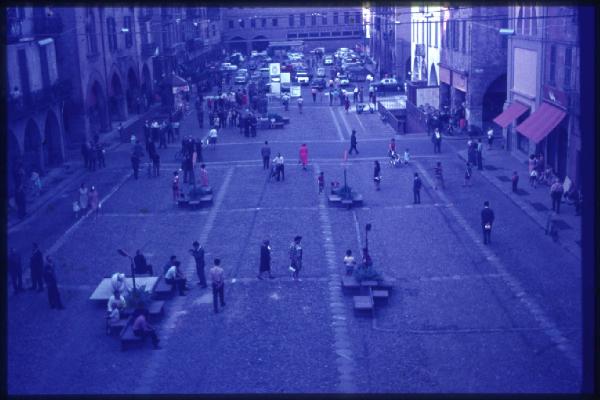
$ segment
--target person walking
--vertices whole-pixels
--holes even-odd
[[[314,87],[312,87],[311,92],[312,97],[313,101],[313,103],[316,103],[317,93],[317,89]]]
[[[484,244],[491,244],[491,236],[492,226],[494,222],[494,212],[490,209],[489,205],[489,201],[484,201],[484,208],[481,213],[481,220],[482,228],[483,232]]]
[[[307,167],[308,159],[308,149],[306,143],[303,143],[300,148],[299,153],[299,160],[302,165],[303,170],[307,170],[306,165]]]
[[[14,247],[11,247],[9,253],[8,260],[9,268],[9,272],[14,292],[15,295],[23,291],[22,276],[22,267],[21,256]]]
[[[283,182],[284,178],[284,159],[280,152],[273,160],[273,164],[275,167],[276,180],[279,181],[281,176],[281,179]]]
[[[469,186],[470,188],[471,184],[472,170],[471,165],[468,161],[466,164],[466,168],[464,176],[464,182],[463,187]]]
[[[483,171],[482,160],[483,145],[481,139],[478,139],[477,148],[476,147],[477,155],[477,169],[481,171],[482,169]]]
[[[180,172],[176,171],[173,174],[172,184],[172,188],[173,200],[176,204],[179,198],[179,173]]]
[[[54,263],[51,257],[47,255],[46,259],[46,263],[44,267],[43,276],[47,286],[49,303],[52,309],[65,309],[61,301],[60,296],[57,285]]]
[[[489,151],[490,149],[491,151],[493,142],[494,136],[494,131],[492,127],[490,127],[487,132],[488,148]]]
[[[514,171],[512,177],[511,176],[512,187],[512,191],[513,193],[517,193],[517,188],[519,180],[519,177],[517,171]]]
[[[139,168],[141,160],[142,159],[140,158],[144,156],[143,150],[141,146],[137,140],[134,146],[131,158],[132,167],[133,171],[134,177],[137,181],[138,177]]]
[[[38,244],[35,241],[33,244],[33,251],[30,260],[30,266],[32,286],[30,289],[33,290],[37,289],[38,292],[42,292],[44,287],[43,282],[43,278],[44,258]]]
[[[263,279],[262,275],[267,272],[270,279],[274,279],[271,273],[271,248],[269,240],[264,240],[260,250],[260,259],[258,279],[262,280]]]
[[[299,110],[299,113],[302,114],[303,108],[303,98],[301,97],[299,97],[297,101]]]
[[[381,169],[379,161],[375,160],[374,163],[374,177],[375,187],[378,192],[380,189],[381,175],[380,171]]]
[[[357,153],[355,154],[359,154],[359,152],[357,149],[357,145],[356,130],[353,129],[351,135],[350,142],[350,148],[348,154],[351,155],[353,150]]]
[[[441,153],[441,145],[442,139],[440,131],[436,128],[434,132],[434,135],[432,135],[432,140],[434,147],[434,153]]]
[[[268,146],[268,141],[264,141],[264,145],[261,149],[261,154],[263,162],[263,170],[267,169],[268,171],[269,167],[269,163],[271,154],[271,149],[269,145]]]
[[[89,202],[88,190],[85,184],[86,183],[82,183],[79,189],[79,201],[80,209],[84,214],[87,210]]]
[[[193,257],[195,261],[196,268],[198,279],[199,279],[198,284],[202,288],[206,288],[207,286],[205,272],[204,267],[205,269],[205,252],[203,248],[198,241],[193,241],[193,248],[188,251]]]
[[[105,157],[106,151],[102,143],[97,143],[95,146],[95,150],[97,154],[98,164],[98,168],[105,168],[106,166]]]
[[[88,193],[88,201],[90,209],[94,214],[94,218],[96,219],[98,215],[100,207],[99,200],[99,196],[95,186],[92,186],[90,191]]]
[[[420,178],[416,172],[414,173],[413,184],[413,197],[414,199],[413,204],[420,204],[421,202],[420,195],[420,191],[422,186],[422,182]]]
[[[155,177],[159,177],[160,175],[160,157],[158,153],[156,152],[150,155],[150,156],[152,160],[153,176]]]
[[[218,137],[218,133],[216,128],[212,128],[209,132],[209,144],[213,144],[212,145],[213,150],[215,150]]]
[[[290,269],[292,272],[292,278],[297,281],[300,281],[299,273],[302,268],[302,248],[300,245],[302,238],[301,236],[296,236],[290,246],[289,252],[290,260]]]
[[[350,112],[349,111],[350,105],[350,101],[348,97],[346,96],[344,100],[344,108],[346,113]]]
[[[224,307],[226,305],[224,301],[224,269],[220,266],[221,262],[220,258],[215,258],[213,267],[210,270],[210,274],[212,283],[213,301],[214,310],[215,314],[218,313],[218,304],[217,300],[220,300],[221,307]]]
[[[562,199],[564,192],[563,186],[557,178],[552,185],[550,189],[550,193],[552,202],[552,210],[556,212],[556,214],[560,214],[560,207]]]
[[[317,181],[318,181],[318,186],[319,194],[321,194],[323,192],[325,183],[324,174],[325,173],[321,171],[319,174]]]
[[[443,171],[442,167],[441,162],[437,161],[435,169],[434,167],[435,183],[436,181],[434,188],[436,191],[438,188],[438,183],[441,188],[445,188],[443,176]]]

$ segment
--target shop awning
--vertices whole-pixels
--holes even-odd
[[[544,102],[533,114],[522,123],[516,127],[517,131],[537,144],[559,124],[565,116],[566,112],[556,107]]]
[[[496,117],[493,121],[494,122],[503,128],[505,128],[515,120],[529,109],[529,107],[522,104],[518,102],[513,102],[509,107]]]

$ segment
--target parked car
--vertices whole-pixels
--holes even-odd
[[[248,81],[248,73],[244,70],[239,70],[234,79],[234,82],[237,84],[246,84]]]
[[[341,89],[342,94],[352,99],[354,91],[354,90],[357,86],[353,84],[350,84],[345,87]]]
[[[371,86],[375,87],[378,92],[391,92],[402,91],[402,85],[394,78],[384,78],[377,82],[372,82]]]
[[[309,83],[310,78],[308,72],[304,71],[300,71],[296,73],[296,81],[302,85],[308,85]]]
[[[225,63],[221,63],[220,68],[221,71],[235,71],[239,68],[237,66],[227,62],[223,62]]]
[[[350,82],[348,77],[349,76],[345,74],[341,74],[338,76],[339,80],[339,85],[342,86],[346,86],[350,84]]]
[[[323,61],[324,65],[333,65],[334,61],[333,57],[330,55],[328,55],[324,57]]]

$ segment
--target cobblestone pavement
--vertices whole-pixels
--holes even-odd
[[[283,130],[259,130],[257,138],[245,138],[235,127],[221,131],[216,149],[205,149],[204,157],[215,194],[214,206],[196,211],[178,210],[171,201],[170,182],[178,144],[161,151],[161,177],[132,180],[126,144],[111,151],[109,167],[83,177],[99,188],[103,213],[75,221],[70,206],[78,182],[56,194],[56,200],[20,228],[9,231],[9,243],[20,248],[27,262],[32,239],[58,259],[58,280],[66,311],[49,310],[46,294],[28,293],[8,296],[8,390],[10,394],[214,393],[377,392],[574,392],[579,390],[581,342],[580,261],[572,251],[546,237],[537,222],[490,177],[491,171],[475,172],[472,188],[461,187],[464,162],[458,157],[465,140],[445,141],[441,155],[434,155],[426,134],[395,136],[399,150],[409,147],[414,159],[408,167],[392,168],[387,162],[387,143],[394,133],[376,114],[345,113],[341,107],[313,104],[307,91],[303,114],[272,104],[271,109],[292,118]],[[163,350],[151,351],[150,346],[121,353],[118,338],[105,336],[103,305],[91,304],[89,297],[100,280],[116,271],[128,272],[128,262],[116,253],[118,248],[141,249],[159,270],[173,253],[182,260],[193,285],[187,296],[167,300],[165,318],[156,323]],[[339,286],[344,251],[351,248],[356,255],[364,244],[364,224],[373,223],[368,243],[377,269],[395,281],[389,304],[376,310],[374,319],[353,316],[351,296],[342,296]],[[226,273],[225,310],[215,315],[212,311],[212,294],[196,285],[193,261],[186,252],[196,238],[207,248],[207,263],[220,256]],[[316,173],[323,170],[326,181],[342,180],[345,167],[349,184],[364,196],[364,207],[351,210],[328,207],[324,195],[317,194]],[[268,139],[274,153],[281,151],[286,159],[285,182],[268,181],[260,160],[260,146]],[[289,277],[287,250],[292,237],[303,235],[304,265],[299,283]],[[479,216],[483,200],[489,200],[497,216],[491,246],[482,245]],[[275,280],[257,280],[260,241],[271,239]],[[204,138],[209,129],[199,129],[193,113],[182,122],[182,133]],[[447,189],[432,189],[433,167],[438,159],[444,166]],[[422,205],[412,205],[412,173],[423,175]],[[359,154],[342,163],[352,128],[357,130]],[[382,161],[382,190],[374,191],[372,176],[374,159]],[[310,166],[305,172],[297,163],[300,143],[308,143]],[[512,169],[507,155],[489,156],[489,165]],[[578,220],[568,221],[575,231]]]

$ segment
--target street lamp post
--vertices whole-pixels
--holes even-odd
[[[117,250],[120,255],[126,257],[130,259],[130,264],[132,277],[133,285],[133,289],[134,293],[137,289],[136,286],[135,275],[135,271],[133,258],[124,250],[120,248],[120,249]]]
[[[366,234],[365,235],[365,247],[368,253],[368,234],[372,227],[371,223],[367,223],[365,227]]]

